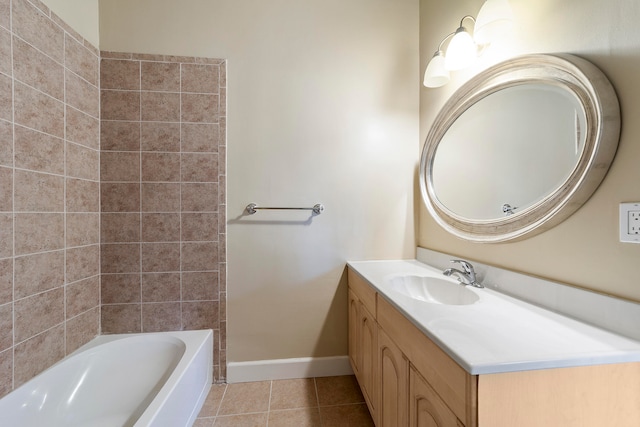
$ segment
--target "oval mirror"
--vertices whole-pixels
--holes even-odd
[[[571,215],[590,197],[604,177],[613,159],[618,144],[620,128],[619,104],[613,87],[601,71],[588,61],[571,55],[526,55],[500,63],[482,72],[456,91],[438,114],[427,137],[421,158],[420,181],[423,198],[430,213],[441,226],[458,237],[475,242],[498,242],[521,239],[545,231]]]

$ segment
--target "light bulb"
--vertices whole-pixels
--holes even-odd
[[[445,57],[445,67],[449,70],[459,70],[470,66],[477,57],[477,47],[473,39],[464,27],[459,27],[454,36],[451,40],[447,49]]]

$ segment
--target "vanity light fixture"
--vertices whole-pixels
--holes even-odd
[[[450,81],[449,71],[461,70],[471,65],[477,57],[478,51],[510,30],[512,26],[513,18],[511,8],[507,0],[486,0],[479,12],[477,19],[468,14],[461,19],[459,28],[454,32],[447,35],[439,44],[438,49],[434,54],[425,71],[423,85],[431,88],[441,87]],[[466,19],[472,20],[474,24],[473,38],[463,24]],[[445,54],[442,49],[443,44],[450,39]]]

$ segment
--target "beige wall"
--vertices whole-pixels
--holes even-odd
[[[228,361],[238,361],[346,354],[346,288],[342,276],[346,259],[413,258],[415,246],[413,186],[418,146],[418,0],[285,1],[281,0],[193,0],[177,2],[166,0],[101,0],[100,5],[101,50],[227,58],[228,69],[228,155],[227,211],[228,227]],[[308,212],[261,212],[251,217],[242,216],[245,207],[250,201],[264,205],[307,206],[323,202],[326,212],[310,220]]]
[[[45,4],[67,24],[70,26],[95,47],[99,46],[99,39],[98,0],[40,0]]]
[[[634,0],[540,1],[511,0],[516,22],[514,34],[505,41],[492,46],[474,70],[457,74],[450,84],[440,89],[421,89],[420,135],[423,142],[431,123],[444,101],[463,81],[482,68],[514,55],[532,53],[568,52],[587,58],[602,69],[616,88],[621,104],[623,128],[617,155],[605,180],[589,201],[566,221],[551,230],[522,242],[491,245],[470,244],[448,235],[431,219],[421,202],[419,221],[419,245],[444,252],[634,300],[640,301],[640,287],[632,272],[640,259],[640,245],[620,243],[618,237],[618,203],[640,200],[640,146],[638,142],[640,123],[636,118],[640,112],[640,87],[637,83],[637,71],[640,66],[640,46],[637,42],[640,32],[636,21],[640,13],[640,3]],[[435,2],[431,0],[421,0],[421,22],[420,29],[422,72],[441,38],[456,28],[460,18],[466,14],[476,15],[482,4],[483,0],[467,0],[452,2]]]

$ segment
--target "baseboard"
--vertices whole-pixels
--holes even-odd
[[[348,356],[334,356],[336,357],[308,358],[300,358],[265,360],[242,362],[229,362],[227,365],[227,383],[234,383],[273,380],[349,375],[353,374],[349,361]]]

